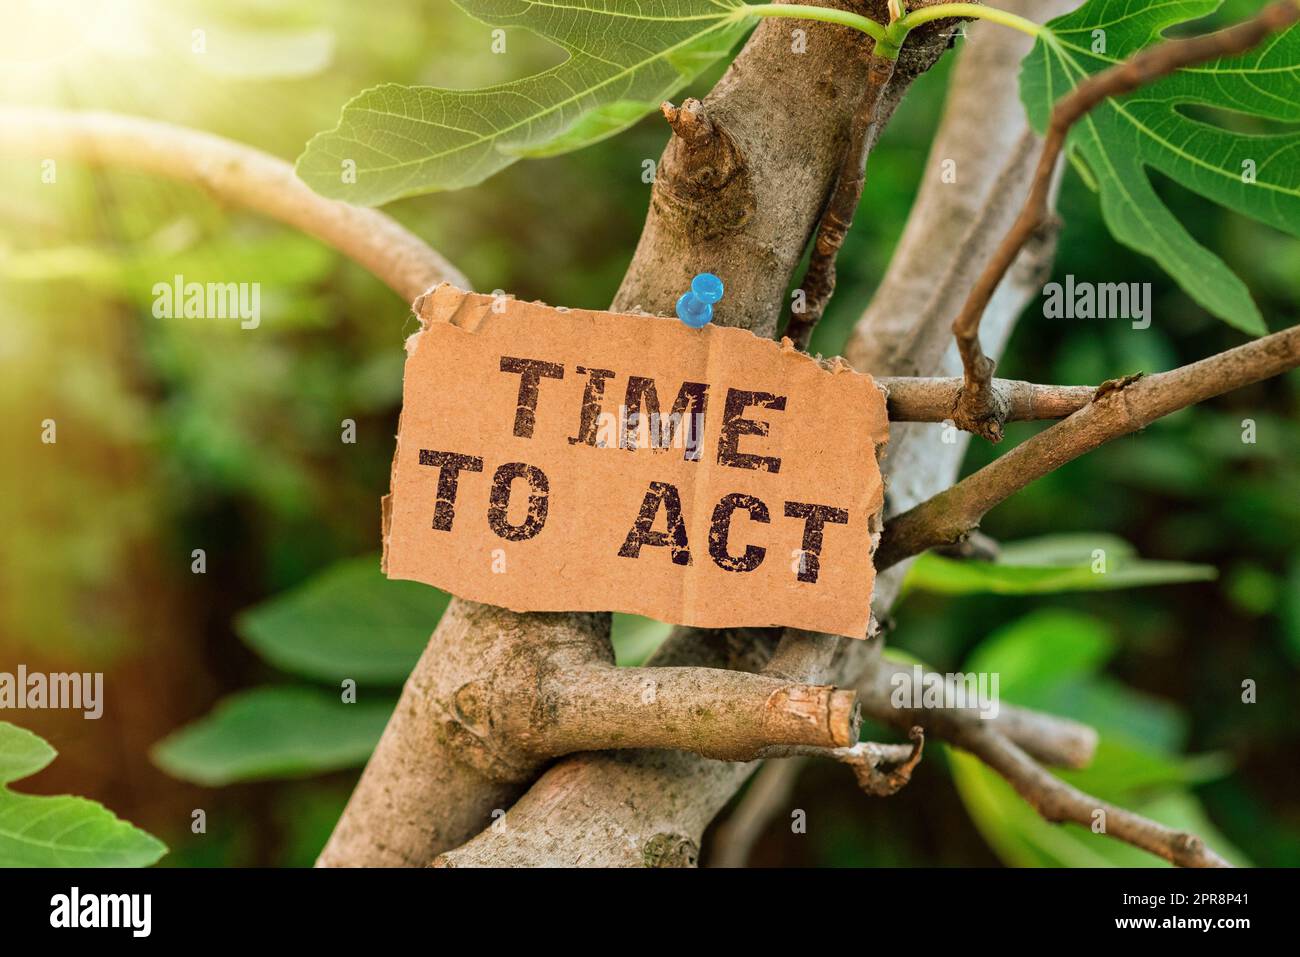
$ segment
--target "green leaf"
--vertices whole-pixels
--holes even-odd
[[[583,147],[623,130],[674,94],[706,66],[728,52],[753,22],[738,0],[651,0],[634,4],[613,0],[456,0],[461,9],[492,27],[523,27],[562,46],[569,55],[563,63],[539,74],[493,87],[464,91],[387,84],[362,92],[345,106],[337,128],[314,136],[297,162],[297,174],[319,193],[358,204],[375,205],[405,196],[475,185],[521,157],[550,155]],[[355,179],[341,174],[354,162]]]
[[[57,754],[56,750],[36,734],[5,722],[0,722],[0,784],[6,784],[35,774],[50,764]]]
[[[1300,121],[1300,26],[1294,26],[1245,55],[1220,59],[1179,71],[1129,95],[1106,100],[1073,127],[1068,142],[1090,169],[1099,191],[1104,219],[1118,241],[1155,259],[1199,304],[1243,331],[1260,335],[1268,330],[1245,286],[1217,256],[1193,239],[1156,194],[1146,172],[1147,166],[1213,201],[1292,234],[1300,236],[1300,165],[1293,161],[1300,144],[1300,131],[1268,129],[1270,124]],[[1021,94],[1034,127],[1044,131],[1052,104],[1086,78],[1159,41],[1170,27],[1208,15],[1218,8],[1221,0],[1170,0],[1149,4],[1123,0],[1091,0],[1077,10],[1048,23],[1052,33],[1039,40],[1021,67]],[[1247,135],[1207,121],[1205,108],[1248,116],[1267,131]],[[1251,163],[1257,180],[1247,183],[1242,175]],[[1097,39],[1104,39],[1104,52],[1093,52]]]
[[[1217,576],[1213,566],[1175,562],[1149,561],[1137,558],[1131,546],[1114,536],[1098,533],[1059,535],[1003,544],[996,562],[951,559],[931,553],[922,554],[914,563],[906,581],[906,588],[952,595],[985,593],[1019,595],[1115,589],[1209,580]]]
[[[210,714],[168,736],[154,748],[153,759],[157,765],[175,777],[211,786],[243,781],[293,778],[364,765],[378,740],[396,702],[391,698],[347,704],[337,694],[304,688],[266,687],[230,696],[219,703]]]
[[[987,672],[999,674],[1000,693],[1019,702],[1035,688],[1052,688],[1063,679],[1092,676],[1111,656],[1115,649],[1115,641],[1106,625],[1094,617],[1076,612],[1054,609],[1045,609],[1025,616],[993,633],[972,652],[965,664],[966,671],[974,673]]]
[[[1100,619],[1077,611],[1045,608],[1022,617],[992,632],[970,655],[964,666],[968,672],[995,672],[999,675],[1001,696],[1017,704],[1072,717],[1097,729],[1108,742],[1119,739],[1142,747],[1147,753],[1171,753],[1181,746],[1186,736],[1186,722],[1171,704],[1142,694],[1107,678],[1100,672],[1119,646],[1109,626]]]
[[[126,867],[151,865],[166,853],[167,847],[155,838],[120,819],[97,802],[74,796],[36,796],[17,793],[0,787],[0,867]],[[48,766],[57,752],[39,736],[8,723],[0,722],[0,786],[33,774]]]
[[[243,613],[235,624],[242,638],[269,662],[285,670],[309,677],[336,682],[350,677],[360,683],[401,684],[410,673],[449,602],[448,594],[420,583],[388,580],[380,570],[378,554],[339,562],[305,584]]]

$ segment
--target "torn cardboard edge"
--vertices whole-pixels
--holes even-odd
[[[878,465],[888,439],[888,421],[884,411],[887,392],[868,375],[854,371],[842,358],[823,359],[797,351],[788,338],[777,343],[744,329],[709,325],[702,330],[690,330],[673,319],[640,313],[621,313],[553,307],[541,302],[523,302],[514,298],[470,293],[442,283],[417,299],[414,306],[421,328],[406,339],[407,365],[403,407],[390,479],[390,493],[382,497],[383,570],[388,576],[426,581],[467,599],[495,604],[517,611],[628,611],[679,624],[707,627],[739,627],[788,626],[865,638],[874,626],[869,612],[874,578],[873,558],[883,525],[884,479]],[[660,339],[680,334],[695,352],[695,368],[710,371],[709,381],[713,382],[712,370],[727,368],[727,357],[765,349],[770,367],[774,356],[783,381],[808,380],[808,372],[833,379],[846,374],[871,387],[874,408],[860,410],[865,435],[856,437],[870,446],[870,466],[862,480],[875,489],[869,496],[861,558],[869,570],[861,591],[838,599],[860,610],[857,614],[841,616],[823,609],[812,616],[827,627],[813,627],[797,612],[788,615],[768,602],[765,613],[733,602],[719,616],[706,607],[717,596],[707,592],[702,598],[679,594],[677,602],[663,602],[650,609],[645,602],[621,601],[617,583],[611,580],[600,601],[591,596],[603,590],[584,582],[584,596],[571,595],[572,579],[557,583],[556,595],[515,595],[488,580],[476,582],[461,581],[445,567],[435,570],[421,568],[405,553],[399,568],[393,569],[394,523],[400,510],[394,507],[399,486],[411,475],[412,465],[403,470],[403,435],[407,433],[412,367],[429,332],[449,327],[463,331],[465,337],[479,337],[485,326],[491,331],[517,321],[535,324],[542,316],[552,321],[564,318],[586,324],[589,332],[612,318],[641,323],[666,324],[645,327]],[[554,356],[557,344],[549,341],[549,330],[541,329],[548,335],[537,342],[512,340],[511,349],[522,356],[541,351]],[[699,479],[708,469],[700,469],[684,482],[693,506],[703,487],[716,485],[716,468],[709,480]],[[425,556],[432,565],[461,565],[464,561],[433,548]],[[815,422],[813,435],[804,437],[815,454],[819,443],[818,432],[835,426],[833,422]],[[700,509],[695,507],[695,540],[699,542]],[[691,377],[691,370],[678,370],[677,382]],[[694,586],[684,579],[678,590],[689,593]],[[703,336],[707,344],[700,363],[698,346]],[[414,528],[409,508],[401,519]],[[561,477],[565,482],[573,477],[561,466]],[[792,593],[790,601],[797,605],[802,599]],[[766,525],[776,519],[771,509]],[[498,419],[504,416],[504,406],[497,410]],[[552,457],[548,463],[554,469],[558,460]],[[630,356],[629,362],[635,366],[638,356]],[[576,359],[571,366],[584,368]],[[426,481],[423,495],[431,488]],[[710,540],[716,529],[710,525]],[[405,551],[410,543],[400,542]],[[460,342],[460,335],[448,341]],[[635,511],[635,502],[626,503]]]

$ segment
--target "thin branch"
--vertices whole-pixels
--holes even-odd
[[[801,350],[806,350],[814,328],[819,321],[834,290],[836,282],[836,260],[861,198],[865,180],[867,159],[879,123],[883,96],[893,76],[896,60],[868,53],[868,76],[850,128],[849,138],[833,190],[820,219],[808,268],[802,280],[803,303],[801,309],[792,308],[785,335]]]
[[[941,422],[954,420],[964,381],[959,377],[882,377],[875,379],[876,384],[888,389],[887,408],[890,421],[927,422]],[[1006,409],[1005,421],[1025,421],[1059,419],[1074,413],[1091,401],[1096,391],[1093,386],[1064,386],[1032,383],[1019,380],[992,379],[989,386],[999,394]]]
[[[1086,768],[1092,761],[1098,741],[1097,732],[1091,727],[1069,719],[999,702],[997,714],[986,717],[978,704],[946,700],[940,704],[926,704],[922,688],[916,687],[916,669],[900,664],[882,660],[877,666],[868,670],[858,685],[859,698],[865,717],[904,730],[917,726],[924,727],[937,737],[950,741],[966,728],[990,728],[1046,764],[1073,769]],[[922,673],[923,686],[943,678],[938,674]]]
[[[0,152],[49,158],[63,156],[96,164],[128,166],[201,186],[223,200],[233,202],[295,227],[338,250],[375,275],[408,303],[441,281],[470,289],[466,277],[422,240],[383,213],[324,198],[299,181],[291,164],[255,149],[214,135],[141,118],[102,112],[76,112],[39,108],[0,107]]]
[[[1146,850],[1180,866],[1228,866],[1198,837],[1171,829],[1089,795],[1061,781],[1040,766],[1039,761],[1070,768],[1087,767],[1095,751],[1098,736],[1092,728],[1067,719],[1001,703],[996,717],[983,718],[978,707],[947,705],[936,707],[899,707],[895,700],[918,701],[908,682],[915,680],[912,668],[883,661],[860,682],[859,693],[864,713],[871,719],[902,729],[919,724],[932,736],[970,752],[1004,777],[1031,806],[1049,822],[1073,821],[1087,827],[1102,826],[1106,835]],[[899,691],[905,692],[900,700],[893,696]]]
[[[1206,846],[1201,838],[1190,833],[1177,831],[1135,813],[1103,801],[1066,783],[1045,770],[1008,738],[988,728],[962,727],[950,740],[956,746],[971,753],[999,774],[1049,823],[1071,821],[1089,828],[1097,827],[1107,836],[1145,850],[1181,867],[1228,867],[1232,865]]]
[[[919,725],[907,729],[911,744],[884,744],[872,742],[860,742],[851,747],[828,749],[797,747],[769,749],[764,755],[769,761],[757,772],[735,811],[718,829],[709,867],[745,867],[755,843],[772,817],[788,806],[796,780],[808,760],[814,758],[831,759],[850,766],[861,789],[871,796],[886,797],[895,794],[910,782],[911,775],[922,758],[925,739],[924,731]]]
[[[1109,441],[1138,430],[1157,419],[1185,407],[1300,366],[1300,326],[1296,326],[1180,368],[1153,376],[1129,377],[1103,384],[1089,404],[946,490],[917,505],[887,523],[875,559],[877,572],[934,546],[955,544],[976,527],[988,511],[1033,481]]]
[[[1251,19],[1217,32],[1197,37],[1168,40],[1142,50],[1128,60],[1087,78],[1053,106],[1043,148],[1023,209],[976,282],[951,328],[962,360],[965,379],[955,418],[959,426],[996,442],[1001,439],[1005,412],[995,391],[988,388],[996,364],[983,351],[979,339],[980,319],[1000,282],[1023,247],[1048,223],[1051,180],[1071,126],[1107,98],[1127,94],[1179,69],[1219,57],[1243,54],[1272,34],[1300,20],[1300,1],[1278,0]]]

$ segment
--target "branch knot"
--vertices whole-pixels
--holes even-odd
[[[723,125],[708,113],[703,103],[696,99],[688,99],[679,107],[665,100],[660,109],[674,132],[656,172],[651,202],[658,213],[699,240],[706,240],[741,229],[750,219],[757,206],[747,164],[736,142]]]

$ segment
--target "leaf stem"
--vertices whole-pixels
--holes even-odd
[[[1024,32],[1036,38],[1052,39],[1051,31],[1042,25],[1010,12],[976,3],[959,2],[941,4],[914,10],[885,26],[867,17],[840,9],[797,4],[742,4],[736,8],[738,17],[753,16],[805,19],[847,26],[871,36],[876,42],[875,54],[890,59],[896,59],[903,43],[911,30],[923,24],[946,18],[962,17],[984,19]]]
[[[959,17],[985,19],[1026,33],[1036,38],[1051,33],[1044,26],[1008,11],[975,3],[957,2],[930,6],[909,12],[890,25],[887,31],[892,35],[896,34],[899,42],[915,27],[940,19]]]
[[[886,42],[886,28],[870,18],[847,11],[832,8],[793,4],[744,4],[737,8],[740,16],[750,16],[804,19],[836,24],[851,27],[869,35],[878,43]]]

